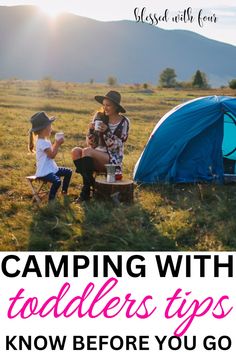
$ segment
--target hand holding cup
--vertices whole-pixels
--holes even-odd
[[[107,125],[105,124],[100,120],[95,120],[95,130],[99,132],[104,133],[107,129]]]
[[[94,125],[94,127],[95,131],[101,132],[100,131],[100,129],[102,122],[101,120],[95,120]]]
[[[90,122],[88,126],[89,131],[90,129],[94,130],[95,129],[95,125],[94,122]]]
[[[55,139],[57,144],[60,145],[64,143],[64,133],[63,132],[59,132],[55,134]]]

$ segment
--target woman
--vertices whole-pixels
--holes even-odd
[[[128,137],[129,127],[129,119],[121,114],[126,112],[124,108],[120,105],[121,100],[121,96],[119,92],[115,91],[110,91],[104,96],[95,96],[95,100],[103,105],[102,110],[97,112],[89,126],[89,131],[87,135],[87,148],[81,148],[77,147],[72,150],[72,158],[76,168],[76,172],[81,174],[83,178],[83,186],[79,200],[83,201],[90,199],[90,189],[94,184],[93,171],[105,172],[105,164],[109,163],[118,165],[122,165],[124,150],[124,144]],[[95,121],[100,121],[99,124]]]

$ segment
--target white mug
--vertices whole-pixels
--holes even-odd
[[[102,120],[95,120],[94,125],[95,123],[95,131],[100,131],[100,127],[101,127]]]
[[[62,138],[64,138],[64,133],[62,132],[57,132],[55,135],[55,139],[58,140]]]

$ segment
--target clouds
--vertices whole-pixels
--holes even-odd
[[[225,19],[225,23],[227,23],[232,20],[236,23],[236,6],[232,7],[220,7],[217,9],[217,13],[220,17]],[[236,28],[236,24],[235,23],[235,27],[234,30]]]

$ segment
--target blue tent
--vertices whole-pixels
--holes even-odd
[[[134,180],[144,183],[168,182],[172,183],[187,182],[210,181],[215,180],[219,182],[223,181],[224,172],[223,165],[223,157],[236,161],[236,98],[224,96],[209,96],[192,100],[176,107],[162,117],[154,129],[145,148],[136,164],[134,172]]]

